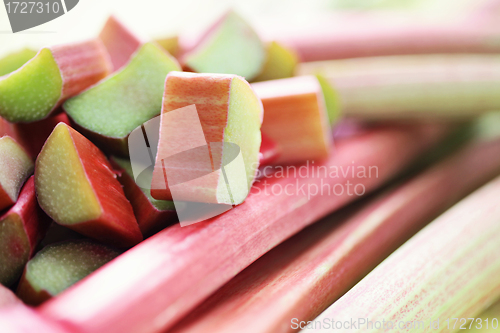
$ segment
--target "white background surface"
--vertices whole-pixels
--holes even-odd
[[[135,0],[80,0],[77,6],[66,14],[52,21],[26,31],[12,34],[4,5],[0,2],[0,56],[23,47],[29,46],[37,49],[43,46],[78,41],[91,38],[97,34],[109,14],[114,14],[135,32],[146,37],[162,37],[182,32],[187,33],[197,31],[215,20],[229,8],[235,9],[257,27],[271,27],[275,29],[297,29],[315,20],[317,16],[334,10],[340,7],[370,8],[382,4],[392,7],[404,7],[417,8],[426,18],[452,14],[485,0],[250,0]]]

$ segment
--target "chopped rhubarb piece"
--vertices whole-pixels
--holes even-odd
[[[26,48],[16,52],[12,53],[0,59],[0,77],[4,75],[8,74],[18,69],[35,56],[37,53],[36,51]]]
[[[357,205],[338,215],[333,215],[303,231],[271,251],[230,281],[185,318],[171,332],[182,333],[208,332],[289,332],[291,318],[296,318],[294,323],[310,321],[351,288],[357,282],[422,227],[475,189],[495,177],[500,171],[500,139],[493,142],[472,143],[450,157],[396,188],[361,206]]]
[[[111,166],[102,152],[83,136],[65,124],[60,122],[55,128],[47,140],[36,161],[35,172],[35,183],[38,200],[41,207],[54,221],[87,236],[108,244],[120,247],[130,247],[141,241],[142,237],[130,203],[126,198]]]
[[[142,43],[139,37],[135,36],[132,32],[127,29],[124,24],[119,21],[116,17],[110,16],[106,22],[99,35],[100,40],[102,41],[111,59],[113,71],[115,71],[127,64],[134,53],[138,50]]]
[[[374,322],[384,320],[396,323],[411,321],[425,327],[430,331],[447,331],[446,320],[453,318],[474,318],[500,297],[500,262],[497,257],[500,252],[500,206],[497,201],[500,194],[500,178],[496,178],[451,208],[418,233],[386,259],[353,288],[315,319],[319,321],[329,317],[342,322],[351,318],[369,318]],[[315,329],[309,331],[324,332],[328,330]]]
[[[152,181],[151,192],[153,198],[161,200],[172,200],[172,182],[175,184],[175,199],[198,202],[233,205],[242,203],[247,196],[253,183],[258,166],[261,141],[260,129],[263,113],[262,104],[248,83],[241,77],[234,75],[172,72],[166,78],[157,155]],[[186,163],[179,163],[180,159],[169,158],[181,152],[194,152],[185,155]],[[233,154],[241,158],[243,163],[233,166],[232,162]],[[196,108],[183,110],[179,108],[192,106],[194,104]],[[205,151],[195,151],[199,146],[206,147]],[[231,144],[235,145],[237,149],[231,149]],[[193,166],[186,170],[189,163]]]
[[[71,240],[50,245],[45,247],[34,256],[27,264],[20,282],[17,289],[17,295],[26,303],[30,305],[38,305],[68,288],[113,259],[117,257],[120,253],[112,248],[86,240]]]
[[[211,73],[234,74],[242,76],[247,80],[251,80],[259,74],[265,61],[266,53],[265,46],[251,26],[242,18],[233,11],[229,11],[217,22],[212,26],[200,40],[197,46],[185,54],[182,61],[184,65],[196,72],[203,73]]]
[[[129,160],[114,157],[110,159],[114,168],[120,171],[118,179],[123,186],[125,194],[134,209],[134,213],[140,228],[144,236],[149,236],[176,222],[177,222],[177,215],[175,211],[175,207],[172,201],[161,200],[157,200],[152,197],[150,193],[150,189],[141,188],[135,181],[131,164]]]
[[[34,165],[33,161],[23,148],[13,139],[9,136],[0,137],[0,154],[1,158],[0,169],[0,211],[8,207],[13,205],[16,201],[23,185],[27,178],[33,173]]]
[[[268,43],[266,48],[267,52],[266,60],[258,76],[255,77],[251,80],[254,82],[278,79],[286,78],[294,76],[295,70],[299,60],[294,51],[279,43],[274,41]]]
[[[61,122],[69,125],[69,119],[65,113],[61,113],[55,116],[49,117],[39,121],[31,123],[20,123],[12,124],[13,131],[15,136],[28,153],[33,159],[36,159],[44,144],[56,125]]]
[[[251,85],[264,105],[264,119],[261,131],[279,145],[280,155],[275,163],[295,163],[310,160],[321,160],[327,158],[333,141],[330,122],[327,109],[325,93],[322,86],[316,77],[312,76],[299,77],[255,83]]]
[[[34,181],[32,176],[25,184],[15,205],[3,214],[0,218],[0,283],[7,286],[11,285],[18,280],[27,261],[34,253],[36,247],[44,235],[50,223],[50,219],[45,215],[38,205],[35,194]]]
[[[41,49],[35,57],[18,70],[0,79],[0,115],[11,122],[32,122],[46,118],[66,99],[77,94],[106,76],[110,70],[110,65],[106,51],[99,39],[82,43],[58,46]]]
[[[351,167],[353,163],[366,171],[366,177],[357,178],[349,172],[344,176],[302,178],[291,172],[289,176],[271,177],[264,183],[257,184],[245,203],[211,220],[184,227],[175,225],[160,232],[123,254],[67,291],[43,304],[38,310],[47,317],[75,328],[78,332],[109,333],[131,331],[157,332],[168,328],[212,293],[266,252],[300,230],[358,197],[353,191],[356,184],[358,193],[372,191],[390,178],[443,135],[439,128],[406,127],[374,130],[355,138],[338,142],[335,155],[322,164],[332,170]],[[319,186],[323,183],[345,189],[341,194],[338,188],[336,194],[319,195]],[[286,189],[290,195],[269,193],[269,188]],[[315,166],[310,165],[303,168],[310,174]],[[371,166],[372,176],[368,178],[368,170]],[[351,193],[346,192],[349,183]]]
[[[176,60],[154,43],[147,43],[142,45],[125,66],[98,84],[79,95],[66,101],[63,106],[77,130],[78,130],[101,148],[109,152],[124,156],[128,155],[127,137],[136,128],[155,116],[159,115],[161,111],[165,79],[169,71],[181,69]]]
[[[500,88],[500,58],[496,55],[471,55],[458,54],[454,55],[417,55],[365,58],[306,63],[300,65],[298,71],[301,75],[322,73],[339,94],[340,108],[344,116],[372,120],[424,118],[451,119],[469,119],[488,111],[500,109],[500,96],[497,92]]]
[[[180,49],[179,44],[179,40],[178,36],[174,36],[170,37],[167,37],[154,40],[164,49],[173,56],[176,57],[179,55]]]

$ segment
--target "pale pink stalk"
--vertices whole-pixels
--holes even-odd
[[[165,229],[122,255],[59,296],[47,302],[38,309],[40,313],[65,325],[77,329],[80,333],[89,332],[97,333],[158,332],[170,327],[207,297],[267,251],[308,225],[357,198],[353,191],[353,185],[359,183],[358,192],[362,190],[371,191],[393,176],[442,135],[442,128],[416,127],[378,129],[349,140],[339,140],[334,155],[324,162],[325,167],[346,167],[355,165],[372,169],[372,178],[354,178],[350,173],[339,177],[315,177],[305,178],[292,175],[282,178],[275,177],[267,178],[268,185],[287,190],[290,195],[272,195],[262,181],[255,186],[245,202],[228,212],[210,220],[185,227],[178,225]],[[318,187],[323,183],[346,188],[342,194],[334,195],[307,192],[307,188]],[[314,168],[310,165],[302,169],[310,173]],[[347,191],[347,181],[351,184],[351,196]]]
[[[41,333],[75,333],[75,331],[61,327],[61,326],[44,318],[38,314],[31,308],[19,302],[0,308],[0,328],[3,333],[34,333],[32,332]]]
[[[415,55],[376,57],[315,62],[301,64],[298,70],[299,74],[314,74],[319,73],[325,76],[337,92],[341,113],[346,116],[368,120],[405,119],[413,118],[462,119],[472,118],[484,112],[500,109],[500,56],[481,54],[443,54],[439,55]]]
[[[181,333],[212,332],[224,333],[237,332],[279,333],[293,331],[291,319],[296,318],[296,322],[311,320],[337,299],[419,229],[453,204],[495,176],[500,172],[500,139],[493,142],[472,144],[429,170],[363,206],[357,205],[340,215],[334,215],[303,231],[264,256],[233,279],[192,312],[169,332]]]
[[[452,53],[500,53],[500,33],[499,26],[481,18],[472,16],[467,19],[443,19],[438,21],[410,15],[406,13],[367,13],[347,14],[331,14],[315,17],[314,22],[294,26],[285,24],[279,25],[275,24],[259,28],[267,40],[277,40],[296,50],[302,62],[391,55]],[[277,27],[285,26],[281,31]]]
[[[352,318],[364,318],[378,324],[368,324],[349,327],[342,332],[381,332],[390,325],[402,332],[407,322],[406,330],[422,332],[451,332],[459,329],[461,325],[466,323],[468,318],[474,318],[500,297],[500,241],[500,206],[498,200],[500,196],[500,178],[496,178],[454,206],[418,233],[384,261],[352,289],[314,320],[326,322],[333,318],[338,322],[343,322]],[[316,325],[315,329],[304,330],[306,332],[332,332],[328,327]],[[458,318],[458,325],[454,327],[455,322],[454,318]]]

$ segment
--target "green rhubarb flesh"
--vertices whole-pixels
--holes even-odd
[[[241,152],[245,166],[245,171],[247,179],[247,187],[243,188],[245,182],[233,181],[237,179],[241,176],[241,172],[236,164],[230,164],[228,159],[232,158],[231,154],[223,154],[223,163],[227,179],[231,184],[232,198],[227,198],[227,191],[224,177],[221,177],[218,185],[217,196],[220,202],[231,202],[238,204],[244,201],[254,180],[259,160],[259,153],[261,142],[261,112],[252,110],[260,110],[261,106],[261,102],[253,92],[249,84],[240,78],[236,77],[231,82],[228,117],[227,124],[224,130],[224,142],[229,142],[237,145],[241,148]]]
[[[0,76],[8,74],[20,68],[27,62],[33,58],[37,53],[36,51],[26,48],[17,52],[9,54],[6,56],[0,59]]]
[[[180,70],[176,61],[158,46],[153,43],[146,43],[138,51],[124,68],[95,86],[77,96],[70,99],[64,103],[64,109],[73,120],[81,127],[103,136],[114,138],[125,138],[136,128],[155,116],[160,114],[161,109],[165,78],[170,71]]]
[[[20,217],[16,214],[9,214],[0,220],[0,283],[6,286],[12,285],[20,277],[25,264],[28,261],[30,252],[30,245]]]
[[[329,120],[330,124],[335,124],[340,119],[341,113],[341,108],[339,100],[339,96],[335,90],[325,77],[319,74],[316,74],[316,78],[317,78],[322,90]]]
[[[248,80],[253,79],[260,72],[265,61],[266,55],[265,46],[252,28],[240,16],[233,12],[229,12],[214,32],[191,53],[186,57],[185,62],[189,67],[198,72],[206,73],[236,74],[244,77]]]
[[[159,200],[155,199],[151,196],[150,189],[141,188],[141,190],[155,208],[161,211],[175,210],[174,202],[165,200]],[[116,157],[112,157],[113,161],[117,163],[133,180],[134,178],[131,162],[126,159]]]
[[[46,142],[36,162],[36,166],[35,183],[38,201],[43,210],[58,223],[63,225],[75,224],[95,219],[101,215],[101,208],[97,198],[83,168],[82,164],[68,129],[65,125],[59,124],[54,130]]]
[[[99,268],[119,255],[119,252],[102,245],[88,241],[69,241],[50,245],[41,250],[34,258],[29,261],[26,267],[26,273],[25,278],[30,284],[36,292],[45,291],[54,296],[71,286]]]
[[[21,188],[24,182],[33,171],[34,163],[24,150],[18,143],[8,136],[0,138],[0,163],[0,184],[9,197],[15,202],[19,194]]]
[[[294,74],[296,66],[299,61],[298,56],[291,50],[278,43],[273,41],[267,45],[267,55],[266,60],[259,75],[253,79],[254,82],[292,77]]]
[[[59,68],[50,50],[44,47],[37,55],[18,70],[9,75],[0,78],[0,116],[11,122],[31,122],[43,119],[50,113],[57,104],[61,96],[62,92],[63,82]]]

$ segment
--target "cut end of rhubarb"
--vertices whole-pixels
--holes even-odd
[[[158,45],[159,45],[170,54],[175,57],[177,57],[180,51],[179,40],[178,36],[170,36],[172,37],[168,37],[157,39],[155,40]]]
[[[0,283],[6,286],[10,286],[18,279],[22,272],[24,266],[28,260],[30,255],[30,245],[29,240],[24,229],[23,223],[19,215],[15,214],[5,214],[0,220]]]
[[[126,138],[134,129],[160,113],[165,79],[168,73],[173,70],[179,70],[180,68],[176,60],[154,43],[145,43],[137,52],[126,66],[102,82],[79,95],[65,102],[64,109],[77,126],[83,128],[92,140],[103,146],[107,140],[113,140],[120,141],[126,148]],[[122,155],[124,151],[115,151],[114,147],[108,147],[113,152]]]
[[[294,76],[295,69],[299,61],[299,59],[295,52],[277,42],[273,41],[267,45],[267,55],[266,60],[258,76],[251,80],[254,82],[286,78]]]
[[[25,63],[32,59],[37,53],[36,51],[26,48],[16,52],[12,53],[0,59],[0,76],[8,74],[22,67]]]
[[[126,198],[120,183],[116,179],[116,175],[108,161],[101,151],[82,135],[65,124],[60,122],[56,127],[46,142],[36,161],[35,176],[35,182],[38,201],[43,210],[58,223],[107,244],[119,247],[130,247],[141,241],[142,237],[130,203]]]
[[[44,118],[51,112],[61,96],[63,85],[61,73],[52,53],[49,49],[43,48],[37,55],[18,70],[0,79],[0,116],[11,122],[29,122],[39,120]]]
[[[164,200],[157,200],[152,197],[149,189],[140,188],[137,184],[135,184],[139,187],[146,197],[157,210],[162,211],[172,211],[176,209],[172,201]],[[116,157],[112,157],[111,160],[115,163],[129,176],[131,180],[135,182],[133,179],[134,176],[131,163],[129,160],[121,158]],[[122,183],[125,188],[126,185]]]
[[[301,76],[291,78],[261,82],[252,84],[257,94],[261,98],[265,111],[262,131],[280,146],[280,155],[275,163],[280,164],[298,163],[306,161],[321,160],[327,158],[333,141],[324,93],[321,84],[315,76]]]
[[[2,157],[0,160],[0,211],[15,203],[17,199],[22,186],[33,171],[34,166],[33,162],[22,147],[18,143],[8,136],[0,137],[0,156]]]
[[[200,42],[198,46],[184,57],[184,61],[185,65],[197,72],[211,73],[234,74],[242,76],[249,80],[253,79],[260,71],[265,61],[266,53],[265,46],[262,42],[257,34],[247,22],[234,12],[230,11],[218,22],[209,31]]]
[[[28,262],[17,292],[20,298],[29,304],[37,305],[35,300],[40,299],[39,294],[48,294],[49,296],[54,296],[63,291],[82,279],[119,255],[119,252],[111,248],[86,240],[74,240],[50,245],[41,250],[35,257]]]
[[[180,200],[231,205],[242,203],[248,194],[258,167],[261,138],[260,128],[263,114],[262,104],[248,83],[241,77],[234,75],[212,74],[200,74],[173,72],[167,77],[156,161],[151,189],[151,193],[154,198],[162,200]]]
[[[67,126],[63,124],[58,124],[46,142],[36,162],[36,185],[38,198],[40,205],[44,211],[56,221],[62,224],[73,224],[95,219],[101,215],[101,208],[90,183],[86,175]]]
[[[339,96],[335,90],[326,78],[320,74],[316,74],[316,77],[320,85],[322,90],[326,108],[329,121],[332,125],[336,124],[339,120],[341,116],[341,107],[339,99]]]

